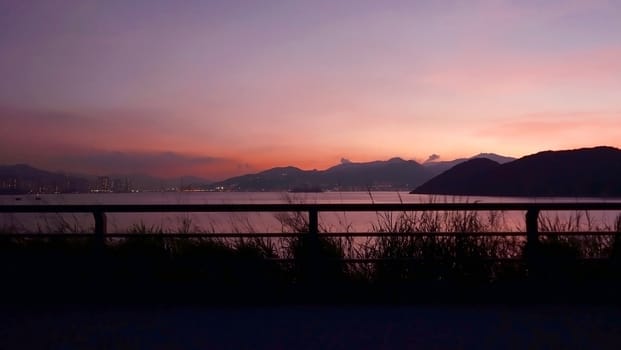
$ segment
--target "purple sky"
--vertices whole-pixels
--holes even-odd
[[[195,174],[216,179],[279,165],[294,165],[306,168],[324,168],[344,158],[359,162],[398,156],[421,161],[436,153],[444,160],[486,152],[520,156],[542,150],[601,145],[621,146],[621,1],[176,1],[4,0],[0,4],[0,163],[27,163],[53,170],[61,169],[97,173],[131,171],[166,175]]]

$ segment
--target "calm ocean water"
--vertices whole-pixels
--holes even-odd
[[[104,193],[39,195],[38,199],[33,195],[8,195],[0,196],[0,205],[52,204],[251,204],[298,203],[418,203],[441,202],[568,202],[601,201],[597,198],[526,198],[504,197],[477,197],[413,195],[406,192],[333,192],[311,193],[259,192],[145,192],[141,193]],[[234,231],[278,232],[282,230],[282,226],[275,213],[153,213],[148,214],[132,213],[130,214],[108,214],[108,227],[110,232],[124,232],[134,224],[143,223],[148,227],[160,227],[171,232],[176,231],[185,223],[190,223],[191,228],[198,228],[203,230]],[[91,214],[0,214],[0,228],[13,227],[20,227],[24,230],[45,231],[63,224],[73,228],[79,227],[88,229],[94,225]],[[320,223],[330,231],[368,231],[382,213],[320,213]],[[505,225],[510,229],[520,229],[523,225],[524,212],[506,212],[502,214]],[[589,217],[597,223],[611,223],[618,213],[608,212],[591,212]],[[573,215],[586,215],[583,213],[546,213],[553,217],[559,215],[564,218]],[[621,201],[621,199],[606,199],[606,201]],[[481,213],[484,217],[488,213]]]

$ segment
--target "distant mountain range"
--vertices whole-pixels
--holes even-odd
[[[0,194],[40,193],[60,193],[83,192],[88,191],[89,185],[89,181],[83,178],[59,173],[54,173],[42,170],[23,164],[7,166],[0,166]]]
[[[451,161],[431,161],[420,164],[416,161],[393,158],[388,160],[359,163],[346,161],[325,170],[304,170],[294,167],[278,167],[257,173],[238,176],[214,183],[198,177],[186,177],[163,179],[145,175],[80,176],[49,172],[24,165],[0,166],[0,193],[8,194],[21,193],[87,192],[91,191],[114,192],[126,192],[133,189],[143,191],[190,190],[247,191],[326,191],[407,190],[416,189],[411,193],[453,195],[517,196],[621,197],[621,150],[609,146],[562,151],[546,151],[516,159],[489,153],[483,153],[470,158],[458,159]]]
[[[512,157],[508,157],[492,153],[481,153],[469,158],[461,158],[450,161],[427,161],[421,164],[428,169],[432,174],[437,175],[459,164],[467,161],[473,159],[480,159],[482,158],[491,160],[501,164],[507,163],[517,159]]]
[[[262,172],[235,177],[213,184],[218,188],[233,191],[314,191],[318,189],[325,190],[345,191],[358,190],[409,190],[415,188],[436,175],[453,166],[474,158],[490,158],[504,163],[515,159],[490,153],[483,153],[470,158],[463,158],[450,161],[442,161],[426,162],[422,164],[412,160],[404,160],[400,158],[394,158],[384,161],[363,162],[359,163],[346,161],[325,170],[304,170],[294,167],[277,167]]]
[[[294,167],[278,167],[254,174],[250,174],[231,178],[212,185],[226,190],[241,191],[274,191],[301,190],[308,189],[313,191],[317,189],[346,191],[351,190],[386,190],[411,189],[434,176],[424,167],[415,161],[398,158],[393,158],[387,161],[376,161],[363,163],[345,162],[325,170],[304,170]]]
[[[163,191],[183,188],[188,189],[206,187],[210,182],[203,178],[188,176],[166,179],[159,178],[147,175],[136,174],[126,175],[119,174],[115,175],[99,176],[58,173],[51,172],[35,168],[25,164],[0,166],[0,194],[49,193],[80,193],[93,191],[112,192],[128,192],[135,188],[144,191]]]
[[[523,196],[527,197],[538,196],[599,197],[621,197],[621,150],[610,147],[596,147],[562,151],[546,151],[531,155],[503,164],[487,159],[472,159],[457,165],[416,188],[412,193],[426,194],[495,196]]]
[[[505,161],[513,159],[489,153],[467,158],[458,159],[451,161],[440,161],[420,163],[395,157],[386,161],[354,162],[343,160],[342,163],[324,170],[303,170],[292,166],[274,168],[257,173],[238,176],[214,183],[206,179],[189,176],[167,179],[141,174],[111,174],[102,176],[56,173],[38,169],[23,164],[0,167],[0,193],[61,193],[97,191],[104,192],[127,192],[131,190],[150,191],[183,190],[258,191],[291,191],[296,192],[334,190],[332,191],[401,190],[410,190],[422,184],[447,168],[474,158],[486,157],[499,161]]]

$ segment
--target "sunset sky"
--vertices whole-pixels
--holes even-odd
[[[517,157],[543,150],[606,145],[621,147],[621,1],[475,1],[279,0],[168,1],[158,0],[0,0],[0,164],[26,163],[50,170],[63,170],[95,174],[144,172],[162,176],[192,174],[214,179],[286,165],[322,169],[339,163],[342,157],[356,162],[396,157],[423,161],[433,153],[445,160],[488,152]]]

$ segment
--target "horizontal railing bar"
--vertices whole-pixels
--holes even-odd
[[[455,261],[466,262],[471,261],[487,263],[495,263],[499,262],[510,263],[526,263],[525,259],[521,257],[507,258],[490,258],[468,257],[461,257],[450,256],[442,258],[424,258],[414,257],[410,258],[406,257],[396,258],[364,258],[358,259],[354,258],[336,259],[324,259],[323,261],[333,262],[354,263],[370,263],[393,262],[397,261],[410,262],[408,261],[417,262],[428,262],[451,261]],[[584,258],[577,258],[576,261],[581,262],[599,262],[606,263],[610,262],[610,258],[598,258],[586,257]],[[564,260],[574,260],[571,257]],[[557,260],[561,261],[564,259],[561,258]],[[278,260],[277,258],[272,260]],[[290,260],[289,258],[284,260]]]
[[[355,264],[390,262],[429,262],[444,261],[451,260],[449,261],[460,260],[459,258],[449,256],[445,258],[435,258],[435,259],[415,257],[376,258],[322,258],[322,262],[331,262]],[[503,262],[522,263],[525,261],[521,258],[472,258],[479,262]],[[302,259],[286,258],[269,258],[265,261],[292,263],[298,262]],[[596,258],[592,259],[588,258],[584,260],[599,260]],[[465,261],[470,260],[467,258],[460,258]]]
[[[461,261],[492,262],[526,263],[525,259],[521,257],[491,258],[473,257],[467,257],[445,256],[447,257],[433,258],[409,257],[379,258],[322,258],[322,261],[327,262],[358,263],[375,263],[382,262],[405,261],[425,262],[440,261]],[[581,262],[596,262],[609,263],[611,258],[601,257],[580,257],[575,260]],[[267,261],[290,262],[288,263],[299,261],[301,259],[287,258],[268,258]],[[559,260],[574,260],[573,258],[568,258],[564,259],[560,258]]]
[[[303,235],[299,233],[160,233],[108,233],[104,236],[107,238],[189,238],[276,238],[299,237]],[[93,237],[94,233],[0,233],[0,237],[15,238],[47,238],[51,237],[68,238],[74,238]]]
[[[142,233],[109,233],[105,235],[108,238],[132,238],[137,237],[162,238],[289,238],[300,237],[304,234],[298,233],[164,233],[160,234],[156,233],[150,233],[146,234]]]
[[[331,262],[355,264],[368,264],[386,262],[430,262],[453,261],[467,262],[472,261],[487,263],[527,263],[522,257],[500,258],[458,257],[452,256],[448,256],[443,258],[431,258],[409,257],[381,258],[322,258],[322,262]],[[577,262],[597,262],[606,263],[610,262],[610,258],[603,258],[588,257],[575,259]],[[266,261],[276,262],[291,263],[300,262],[301,259],[287,258],[267,258]],[[571,257],[565,260],[574,260]],[[564,259],[558,259],[562,261]]]
[[[537,232],[540,237],[552,236],[556,237],[557,236],[612,236],[621,235],[621,232],[615,231],[552,231],[548,232],[544,231]]]
[[[331,232],[329,233],[319,233],[319,237],[334,238],[346,238],[367,237],[371,238],[394,237],[526,237],[526,232],[415,232],[411,233],[383,232],[359,232],[339,233]],[[106,238],[219,238],[290,238],[301,237],[307,233],[107,233]],[[0,237],[15,238],[37,238],[60,237],[72,238],[93,237],[93,233],[0,233]],[[540,232],[539,236],[550,237],[579,236],[612,236],[621,235],[621,232],[613,231],[591,231],[559,232]]]
[[[409,233],[393,232],[370,232],[334,233],[319,233],[319,236],[324,237],[467,237],[474,236],[472,237],[484,236],[504,236],[508,237],[515,236],[526,236],[526,232],[511,232],[506,232],[413,232]]]
[[[0,205],[0,212],[5,213],[90,213],[96,211],[111,213],[143,213],[166,212],[307,212],[312,210],[322,212],[383,212],[436,211],[519,211],[535,209],[543,211],[592,210],[621,210],[621,201],[613,202],[557,203],[553,202],[527,203],[392,203],[363,204],[359,203],[351,204],[337,203],[315,204],[173,204],[107,204],[85,205]]]
[[[430,262],[451,260],[452,261],[457,259],[453,257],[432,259],[401,257],[403,258],[362,258],[358,259],[354,258],[334,259],[326,258],[322,258],[322,262],[330,262],[352,264],[367,264],[387,262]],[[490,258],[486,259],[477,258],[476,262],[493,263],[499,262],[520,263],[524,263],[524,260],[520,258]],[[287,258],[268,258],[264,261],[287,263],[293,263],[300,262],[301,259]],[[596,258],[592,259],[588,258],[584,260],[600,260]],[[461,260],[468,260],[465,258]]]
[[[435,258],[409,257],[367,258],[322,258],[322,262],[333,262],[355,264],[391,262],[428,262],[451,261],[472,261],[488,263],[502,262],[509,263],[523,263],[526,261],[521,257],[499,258],[469,257],[460,257],[448,255],[448,256]],[[301,261],[305,259],[285,258],[265,258],[261,260],[267,261],[287,263],[293,263]],[[585,262],[610,262],[609,258],[582,257],[575,260]]]
[[[0,238],[39,238],[43,239],[54,238],[93,238],[95,234],[91,233],[1,233]]]
[[[333,260],[346,263],[370,263],[393,262],[425,262],[448,261],[460,260],[464,261],[471,260],[475,260],[478,262],[521,262],[525,261],[521,258],[470,258],[466,257],[462,258],[458,258],[453,256],[449,256],[442,258],[432,258],[410,257],[381,258],[363,258],[359,259],[351,258]],[[326,261],[330,261],[328,258]]]

